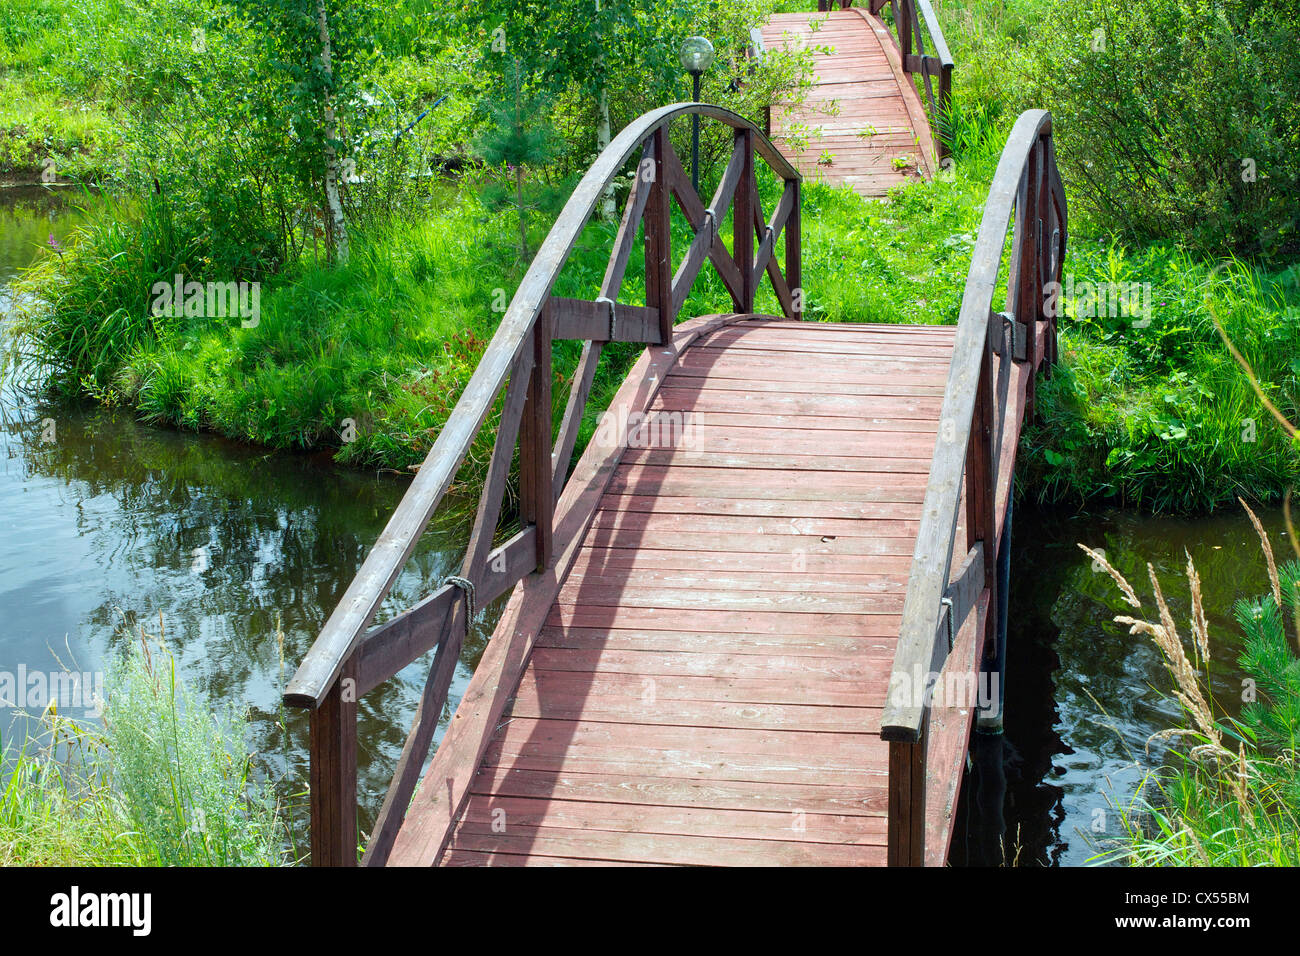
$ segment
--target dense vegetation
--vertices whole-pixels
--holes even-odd
[[[748,26],[782,4],[761,0],[724,7],[690,1],[668,17],[653,6],[607,4],[594,22],[586,4],[516,4],[507,12],[423,3],[329,5],[334,73],[312,73],[313,4],[264,1],[83,6],[95,29],[55,30],[59,0],[26,0],[29,16],[0,28],[0,80],[34,116],[2,118],[10,165],[99,171],[120,198],[70,249],[53,250],[24,282],[35,301],[9,351],[46,371],[50,388],[134,407],[145,418],[283,447],[333,446],[344,462],[404,468],[420,460],[456,399],[541,234],[607,135],[650,106],[687,95],[672,53],[682,35],[701,31],[719,40],[719,63],[706,77],[704,96],[757,118],[772,97],[798,98],[808,65],[799,56],[769,57],[761,70],[743,57]],[[1294,51],[1279,43],[1291,16],[1282,7],[1226,5],[1215,14],[1161,0],[1125,5],[949,0],[937,8],[959,62],[953,111],[940,124],[958,162],[946,177],[901,189],[884,205],[809,183],[805,207],[805,279],[811,319],[954,322],[985,191],[1010,119],[1030,104],[1052,108],[1073,218],[1060,370],[1040,391],[1040,425],[1027,433],[1022,486],[1046,501],[1109,499],[1157,509],[1202,510],[1244,495],[1273,498],[1298,476],[1296,455],[1222,345],[1215,319],[1251,362],[1268,397],[1285,413],[1296,411],[1300,286],[1287,264],[1294,220]],[[261,281],[261,316],[256,323],[151,315],[151,289],[179,274],[187,281]],[[548,145],[527,168],[481,146],[520,98]],[[564,294],[592,295],[614,230],[607,218],[591,223],[561,281]],[[1094,283],[1145,283],[1147,312],[1109,314],[1078,291]],[[325,149],[337,147],[339,200],[351,255],[336,257]],[[596,389],[595,416],[633,352],[611,348]],[[36,115],[66,124],[59,102],[88,117],[80,139],[65,127],[32,139]],[[722,287],[702,280],[684,313],[719,308]],[[1224,163],[1247,148],[1259,175],[1247,183]],[[724,141],[705,127],[706,187]],[[557,391],[565,391],[577,348],[557,353]],[[1267,76],[1241,70],[1239,61],[1266,49]],[[624,295],[634,302],[643,281],[634,260]],[[324,134],[323,103],[339,124],[334,139]],[[1121,148],[1140,142],[1140,163]],[[1155,45],[1157,59],[1128,55]]]
[[[674,52],[686,34],[710,35],[720,51],[702,95],[757,120],[772,99],[798,99],[807,80],[807,57],[770,54],[760,67],[744,55],[749,29],[773,10],[812,4],[766,0],[661,4],[536,0],[495,7],[468,3],[280,0],[8,0],[0,27],[0,173],[97,181],[111,198],[74,244],[52,247],[19,285],[22,307],[5,340],[10,367],[56,392],[130,407],[147,419],[280,447],[332,447],[346,463],[404,469],[420,461],[448,416],[538,243],[578,178],[611,134],[648,108],[688,95]],[[1300,456],[1222,339],[1230,340],[1280,414],[1300,419],[1300,313],[1297,17],[1287,3],[1237,0],[935,0],[958,66],[953,107],[938,125],[957,162],[934,181],[901,188],[882,204],[810,181],[803,203],[805,314],[814,321],[955,322],[987,188],[1008,129],[1021,108],[1050,108],[1072,215],[1059,366],[1043,384],[1021,457],[1021,490],[1049,501],[1111,500],[1152,509],[1202,510],[1244,497],[1275,498],[1300,477]],[[242,755],[237,718],[211,724],[162,668],[136,656],[122,666],[103,733],[53,718],[48,752],[19,751],[0,799],[0,862],[280,862],[280,823]],[[1143,812],[1127,851],[1139,861],[1294,861],[1296,670],[1281,609],[1293,609],[1298,566],[1283,567],[1271,598],[1241,606],[1251,671],[1264,700],[1230,725],[1191,707],[1189,728],[1239,761],[1189,759],[1161,778]],[[180,282],[259,283],[258,313],[217,319],[157,308],[157,287]],[[599,282],[616,225],[603,215],[585,230],[556,291],[589,298]],[[637,350],[607,348],[585,427],[590,430]],[[723,287],[706,269],[682,313],[725,308]],[[727,139],[706,124],[702,179],[711,187]],[[1100,309],[1091,292],[1101,283],[1142,290],[1118,310]],[[577,358],[577,343],[557,344],[555,388],[563,399]],[[634,255],[623,297],[637,302],[645,279]],[[1182,677],[1174,628],[1162,619],[1163,649]],[[184,729],[170,745],[157,722]],[[672,131],[684,156],[687,126]],[[1233,834],[1216,849],[1205,835]]]
[[[103,29],[53,33],[54,0],[31,0],[31,17],[0,32],[0,79],[42,111],[58,95],[116,128],[114,139],[26,141],[24,122],[9,120],[7,140],[65,160],[93,156],[123,198],[70,249],[52,252],[25,282],[35,301],[10,349],[44,366],[51,388],[133,406],[143,417],[279,446],[335,446],[342,461],[402,468],[420,460],[463,386],[537,240],[608,133],[652,105],[686,95],[672,52],[682,35],[700,31],[719,39],[719,65],[706,76],[705,96],[756,118],[774,96],[799,97],[807,61],[774,56],[758,71],[743,56],[748,26],[782,3],[686,4],[670,18],[652,6],[608,4],[593,22],[586,4],[520,4],[503,14],[473,5],[332,5],[333,75],[312,72],[312,4],[272,1],[87,7]],[[947,177],[899,190],[885,206],[809,183],[805,208],[805,280],[812,319],[954,322],[985,189],[1010,120],[1029,104],[1052,108],[1074,218],[1067,272],[1076,290],[1097,282],[1148,284],[1147,313],[1109,315],[1066,287],[1061,369],[1042,389],[1040,426],[1027,433],[1023,486],[1044,500],[1112,499],[1162,510],[1211,508],[1240,493],[1268,499],[1297,478],[1296,455],[1220,342],[1216,318],[1250,361],[1271,400],[1287,414],[1296,409],[1300,287],[1283,260],[1292,248],[1295,197],[1293,51],[1279,45],[1290,15],[1269,5],[1210,13],[1157,0],[1124,6],[951,0],[938,8],[959,61],[954,108],[941,125],[958,162]],[[261,314],[256,324],[150,315],[151,289],[178,274],[189,280],[262,281]],[[548,144],[528,169],[480,146],[522,97]],[[593,221],[561,280],[565,294],[592,294],[613,232],[610,220]],[[351,255],[339,261],[328,201],[328,146],[343,162],[339,193]],[[620,375],[632,351],[610,349],[592,415]],[[684,313],[718,307],[720,285],[702,281]],[[1225,159],[1249,148],[1260,176],[1245,183]],[[1268,76],[1242,73],[1240,59],[1267,49]],[[557,390],[565,390],[577,348],[557,354]],[[723,140],[705,135],[706,184]],[[338,120],[335,138],[323,134],[322,102]],[[634,300],[643,281],[634,263],[624,295]],[[144,42],[145,22],[170,42]],[[90,58],[97,69],[58,79]],[[1157,59],[1127,55],[1156,45]],[[1140,162],[1120,148],[1141,143]],[[1223,40],[1206,53],[1206,30]],[[1032,29],[1045,16],[1056,29]]]

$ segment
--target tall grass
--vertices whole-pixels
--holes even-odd
[[[142,629],[110,672],[102,729],[61,717],[52,706],[40,718],[43,735],[2,751],[5,781],[0,787],[0,865],[274,866],[284,863],[285,832],[270,786],[257,780],[244,743],[247,730],[242,713],[199,696],[176,675],[175,662],[159,636],[151,640]]]
[[[1262,598],[1238,601],[1234,612],[1247,640],[1240,662],[1253,684],[1240,717],[1231,717],[1212,697],[1209,674],[1212,646],[1197,573],[1189,556],[1186,573],[1192,604],[1190,645],[1180,636],[1152,565],[1147,566],[1157,608],[1146,612],[1128,581],[1098,552],[1079,545],[1115,580],[1125,600],[1141,616],[1119,615],[1114,620],[1129,626],[1131,634],[1149,636],[1160,650],[1185,722],[1152,738],[1176,742],[1164,766],[1150,773],[1139,791],[1118,809],[1123,835],[1100,852],[1097,860],[1138,865],[1209,866],[1300,865],[1300,661],[1295,642],[1300,640],[1300,560],[1278,567],[1268,538],[1252,511],[1246,509],[1258,531],[1269,569],[1270,592]],[[1293,619],[1293,634],[1288,635],[1284,614]]]

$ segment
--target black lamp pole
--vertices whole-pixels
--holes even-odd
[[[698,195],[699,189],[698,171],[699,159],[699,140],[700,118],[699,113],[692,113],[692,182],[693,188]],[[698,103],[700,99],[701,71],[691,71],[693,79],[693,101]]]
[[[700,102],[702,73],[710,67],[714,57],[714,48],[707,38],[700,36],[692,36],[684,40],[679,52],[680,65],[692,75],[693,102]],[[699,139],[700,119],[698,113],[692,113],[692,185],[697,195],[699,190]]]

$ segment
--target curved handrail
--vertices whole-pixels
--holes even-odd
[[[954,62],[937,16],[929,0],[869,0],[869,12],[878,19],[880,13],[887,5],[891,7],[895,42],[898,46],[904,72],[921,76],[926,95],[931,124],[935,124],[942,118],[950,103]],[[931,78],[939,79],[939,92],[936,98]],[[933,53],[927,53],[925,44],[927,35],[933,47]],[[939,147],[941,157],[946,154],[946,148],[940,136]]]
[[[536,254],[460,398],[390,520],[286,688],[285,703],[311,709],[312,862],[347,865],[356,861],[356,700],[429,650],[438,649],[419,708],[367,850],[367,863],[384,861],[425,761],[474,607],[486,604],[552,561],[553,507],[561,492],[602,344],[615,340],[654,345],[671,341],[674,319],[705,261],[711,261],[732,296],[736,313],[752,313],[757,282],[766,273],[787,316],[799,313],[799,174],[754,124],[727,109],[701,103],[678,103],[646,113],[616,135],[582,178]],[[503,392],[502,408],[493,451],[461,572],[421,602],[379,627],[367,630]],[[581,232],[611,184],[639,147],[644,149],[597,301],[557,299],[552,290]],[[668,140],[669,123],[689,113],[716,119],[736,131],[731,157],[708,207],[695,192]],[[586,341],[556,444],[552,446],[551,347],[555,337]],[[491,549],[517,441],[520,461],[520,504],[525,528],[502,546]],[[645,221],[646,306],[623,305],[616,302],[638,227]],[[753,169],[757,154],[786,182],[783,195],[769,222],[763,216]],[[672,271],[670,205],[674,197],[696,234],[674,275]],[[717,228],[730,206],[735,208],[732,252],[723,245]],[[776,264],[775,243],[784,230],[786,247],[785,271]]]
[[[1045,110],[1023,112],[1017,121],[1004,148],[988,196],[964,292],[940,417],[940,433],[936,440],[907,591],[891,680],[899,678],[886,700],[881,733],[886,740],[916,741],[920,734],[924,701],[913,699],[901,677],[914,675],[917,665],[929,672],[945,589],[951,572],[952,548],[962,488],[961,484],[981,380],[991,349],[992,304],[1013,209],[1029,171],[1031,157],[1044,137],[1050,137],[1051,117]],[[1065,225],[1064,196],[1047,141],[1050,190],[1060,217],[1058,250],[1051,267],[1055,271],[1064,255]],[[991,544],[984,562],[992,569]],[[1015,287],[1009,289],[1009,298],[1022,295]]]
[[[316,707],[339,676],[343,662],[362,638],[364,629],[378,610],[489,415],[491,409],[538,318],[542,308],[577,239],[607,188],[637,148],[654,132],[682,114],[697,113],[754,135],[756,151],[786,180],[799,180],[799,174],[754,124],[729,110],[705,104],[678,103],[646,113],[619,133],[582,178],[529,267],[470,380],[392,518],[287,687],[283,700],[293,706]]]
[[[1030,363],[1026,399],[1032,401],[1032,372],[1055,357],[1055,319],[1046,305],[1048,284],[1058,280],[1066,246],[1066,203],[1052,148],[1050,113],[1036,109],[1021,114],[1010,133],[991,184],[964,291],[922,513],[905,596],[902,619],[881,724],[881,737],[890,742],[890,863],[919,864],[925,860],[925,808],[927,733],[931,689],[953,645],[941,638],[959,631],[984,597],[995,608],[999,516],[999,458],[1011,408],[1007,392],[1012,362]],[[1006,312],[994,312],[992,307],[1008,230],[1014,220]],[[956,576],[952,575],[953,549],[964,487],[966,500],[966,540],[971,546]],[[992,375],[994,354],[1002,358],[996,387]]]

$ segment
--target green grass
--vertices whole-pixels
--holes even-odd
[[[237,263],[239,229],[218,235],[205,218],[142,195],[104,215],[62,256],[51,252],[23,284],[44,304],[20,325],[29,337],[8,347],[44,361],[58,390],[131,407],[145,419],[283,448],[330,448],[347,464],[405,469],[422,459],[463,389],[524,269],[516,254],[515,220],[499,199],[500,187],[479,175],[447,185],[427,204],[394,219],[372,216],[356,227],[353,262],[327,270],[311,254],[264,279],[261,325],[252,330],[221,320],[161,320],[148,316],[149,287],[179,272],[193,279],[227,280]],[[1073,233],[1064,270],[1075,283],[1117,281],[1151,285],[1151,324],[1087,318],[1069,301],[1060,323],[1062,365],[1039,388],[1039,423],[1027,431],[1020,487],[1047,503],[1113,501],[1155,510],[1209,510],[1239,494],[1274,499],[1300,476],[1300,457],[1263,408],[1212,327],[1217,314],[1284,414],[1296,408],[1300,302],[1295,273],[1265,273],[1246,263],[1193,260],[1174,241],[1126,249],[1104,234]],[[952,107],[941,122],[957,163],[934,182],[909,185],[877,203],[814,181],[805,184],[803,206],[805,316],[824,321],[955,323],[988,186],[1015,110],[1017,45],[1034,27],[1042,4],[948,0],[937,7],[959,66]],[[614,233],[614,224],[595,221],[583,232],[556,287],[560,295],[595,296]],[[585,441],[638,351],[629,345],[606,349],[581,434]],[[575,181],[541,174],[530,184],[531,244],[535,249]],[[706,266],[681,316],[729,308],[722,282]],[[577,343],[560,343],[556,353],[555,407],[561,411],[579,351]],[[635,254],[619,301],[642,302],[644,285],[641,257]],[[481,435],[462,480],[472,485],[488,455],[491,425]],[[689,237],[679,216],[674,222],[674,251],[679,257]],[[778,310],[764,281],[756,308]],[[769,210],[777,197],[771,179],[759,182]],[[25,62],[43,62],[38,48]]]
[[[0,172],[30,178],[49,167],[60,176],[93,177],[114,166],[119,155],[123,90],[109,79],[112,65],[133,63],[146,40],[148,11],[124,0],[91,0],[74,4],[61,0],[6,0],[6,15],[0,22]]]
[[[241,714],[193,694],[176,675],[174,660],[160,643],[150,648],[142,633],[128,636],[128,649],[110,673],[102,729],[72,720],[49,708],[40,718],[45,736],[23,741],[17,748],[6,747],[0,760],[0,866],[272,866],[284,863],[286,835],[270,787],[256,780],[245,745],[246,727]]]

